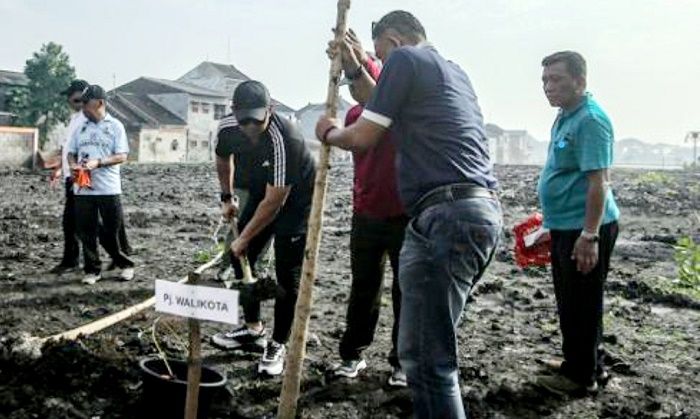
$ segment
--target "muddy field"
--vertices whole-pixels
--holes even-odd
[[[604,337],[612,379],[598,396],[578,399],[548,397],[531,384],[543,367],[536,361],[558,355],[560,342],[552,287],[547,269],[519,271],[512,260],[510,230],[515,222],[536,209],[537,168],[503,167],[498,168],[506,221],[503,244],[491,268],[475,290],[459,334],[462,395],[474,418],[598,417],[633,418],[700,418],[700,300],[697,292],[677,286],[672,243],[685,234],[699,239],[700,178],[687,173],[669,172],[661,176],[630,170],[615,172],[614,183],[623,212],[622,229],[608,281]],[[49,190],[44,174],[4,169],[0,174],[0,418],[136,418],[145,416],[145,401],[137,361],[156,352],[148,334],[155,315],[152,309],[79,342],[53,344],[44,348],[42,357],[35,360],[9,352],[22,333],[43,337],[81,325],[151,297],[154,279],[180,279],[204,260],[196,252],[212,248],[211,234],[218,220],[218,187],[211,165],[151,166],[128,165],[123,172],[128,233],[138,261],[137,280],[127,283],[105,280],[93,286],[81,285],[78,273],[59,277],[45,273],[60,259],[62,192]],[[387,288],[375,343],[365,354],[370,366],[357,381],[327,380],[326,370],[337,360],[337,347],[344,325],[345,304],[349,293],[350,166],[339,164],[332,171],[313,314],[300,417],[309,418],[389,418],[410,416],[411,406],[408,392],[391,390],[384,385],[390,369],[385,360],[391,326],[390,294]],[[275,412],[281,379],[259,379],[254,372],[258,354],[223,353],[204,343],[205,363],[227,373],[228,387],[215,399],[210,417],[255,418]],[[227,325],[208,323],[202,327],[207,336],[224,329]],[[271,303],[265,304],[264,316],[271,319]],[[204,275],[208,285],[219,286],[210,280],[214,270]]]

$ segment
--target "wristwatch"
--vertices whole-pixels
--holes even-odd
[[[222,192],[220,195],[221,202],[227,202],[231,201],[232,197],[232,194],[230,193],[226,193]]]
[[[590,233],[584,230],[581,231],[580,237],[588,241],[595,243],[599,242],[599,235],[596,233]]]

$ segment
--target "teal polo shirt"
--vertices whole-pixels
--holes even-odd
[[[588,185],[587,172],[612,167],[614,138],[612,125],[607,115],[594,99],[587,93],[579,105],[570,111],[560,110],[552,128],[547,160],[539,178],[538,193],[544,219],[544,226],[553,230],[571,230],[582,229],[584,225]],[[602,225],[615,221],[619,218],[620,212],[615,202],[611,187],[606,196]]]

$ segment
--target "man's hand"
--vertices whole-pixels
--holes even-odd
[[[323,138],[331,128],[342,128],[342,126],[339,119],[335,118],[329,118],[324,115],[320,117],[316,125],[316,130],[315,130],[317,138],[322,142],[325,142],[325,138]]]
[[[54,189],[58,186],[60,179],[61,181],[62,175],[61,177],[62,172],[61,168],[56,168],[58,169],[53,170],[50,176],[49,180],[49,184],[52,189]]]
[[[333,60],[340,52],[341,56],[341,62],[343,70],[346,74],[354,72],[360,67],[361,67],[364,60],[362,59],[363,55],[358,54],[355,50],[357,47],[352,39],[346,34],[346,35],[342,42],[338,43],[334,40],[329,42],[326,52],[330,60]]]
[[[345,40],[351,47],[355,56],[360,64],[364,65],[364,64],[369,58],[359,39],[356,34],[352,29],[348,29],[345,36]]]
[[[576,261],[578,271],[584,274],[588,274],[594,269],[598,262],[598,243],[579,236],[575,243],[571,258]]]
[[[229,200],[222,203],[222,215],[225,220],[229,221],[239,213],[239,209],[238,205],[233,202],[231,201],[233,200]]]
[[[100,161],[97,159],[89,159],[88,161],[84,163],[83,167],[88,170],[93,170],[99,167]]]
[[[237,237],[232,243],[230,248],[235,257],[239,258],[245,254],[247,250],[249,243],[248,241],[241,237]]]

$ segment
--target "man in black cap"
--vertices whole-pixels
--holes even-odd
[[[100,219],[103,225],[99,240],[112,258],[112,267],[120,269],[119,276],[124,280],[132,280],[134,275],[134,263],[121,251],[118,234],[123,216],[120,197],[122,191],[119,165],[126,161],[129,149],[126,133],[123,124],[106,112],[106,93],[99,85],[91,85],[84,89],[81,99],[86,120],[76,131],[71,138],[68,145],[68,160],[71,170],[79,169],[89,171],[91,186],[83,186],[77,181],[74,185],[77,227],[83,246],[85,276],[82,283],[93,284],[101,279],[101,264],[97,247],[97,242]]]
[[[64,250],[61,262],[49,271],[59,275],[77,268],[79,264],[79,244],[76,227],[75,204],[75,196],[73,192],[73,176],[68,164],[68,143],[78,128],[82,127],[87,120],[82,110],[83,106],[82,95],[89,85],[86,80],[76,79],[61,93],[66,96],[68,105],[73,112],[66,130],[66,136],[60,150],[61,156],[60,166],[51,167],[55,169],[51,177],[53,182],[63,181],[65,188],[65,201],[62,222],[64,237]],[[127,255],[131,255],[131,249],[128,243],[123,221],[119,233],[119,244],[122,251]],[[100,225],[99,231],[101,237],[103,229]]]
[[[281,290],[276,299],[274,311],[274,328],[271,341],[267,342],[265,330],[260,319],[260,302],[253,299],[242,302],[246,324],[240,328],[213,336],[212,343],[224,349],[246,348],[251,349],[265,348],[257,372],[272,375],[281,375],[284,365],[285,345],[290,335],[304,254],[307,225],[311,204],[315,174],[315,163],[297,126],[272,110],[269,92],[261,82],[245,81],[236,88],[233,99],[233,113],[237,122],[221,130],[216,150],[217,158],[217,170],[222,190],[222,211],[228,219],[239,211],[232,198],[233,179],[238,179],[235,173],[243,167],[249,174],[249,199],[240,217],[239,227],[242,232],[230,247],[235,258],[247,253],[250,264],[254,265],[265,243],[274,235],[275,269],[277,280]]]

